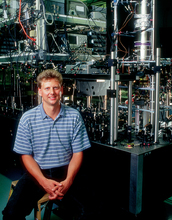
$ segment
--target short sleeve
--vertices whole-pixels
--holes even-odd
[[[34,152],[32,152],[32,147],[30,135],[29,128],[28,124],[21,119],[18,126],[16,137],[14,145],[14,149],[13,149],[16,153],[21,154],[25,154],[30,155]]]
[[[80,114],[79,114],[77,118],[75,128],[74,126],[74,131],[73,135],[72,144],[73,152],[76,153],[84,150],[90,147],[90,143],[87,132],[85,126],[84,122]]]

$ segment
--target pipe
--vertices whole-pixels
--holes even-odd
[[[159,99],[160,83],[160,71],[157,71],[156,74],[156,88],[155,93],[156,91],[155,96],[155,133],[154,142],[157,143],[158,143],[158,139],[159,123]],[[156,66],[160,66],[160,60],[161,52],[161,48],[157,48],[156,53]]]
[[[142,43],[140,50],[140,58],[141,62],[142,60],[146,60],[147,56],[147,46],[145,44],[147,40],[147,33],[148,32],[144,31],[142,32],[141,33],[141,45]],[[141,5],[141,12],[142,16],[146,16],[147,12],[147,0],[142,0]],[[145,28],[147,27],[143,26],[142,25],[141,30],[145,30]]]

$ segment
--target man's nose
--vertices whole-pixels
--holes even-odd
[[[54,88],[52,86],[50,89],[50,93],[53,94],[54,94]]]

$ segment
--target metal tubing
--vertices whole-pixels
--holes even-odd
[[[115,111],[115,98],[111,98],[111,107],[110,122],[110,144],[113,145],[114,141],[114,123],[115,113],[114,115]],[[114,90],[115,88],[115,75],[116,67],[112,66],[111,67],[111,77],[110,86],[111,90]],[[111,52],[111,59],[114,59],[115,57],[115,52]]]
[[[158,70],[156,73],[156,89],[155,93],[156,91],[155,96],[155,133],[154,142],[156,143],[158,142],[158,138],[159,124],[159,99],[160,83],[160,73]],[[156,66],[160,66],[160,62],[161,50],[160,48],[157,48],[156,53]]]
[[[132,124],[132,81],[129,81],[128,94],[128,126],[131,126]]]
[[[144,111],[143,112],[143,127],[147,124],[149,123],[149,116],[150,114],[148,112],[149,108],[148,110],[148,104],[147,104],[143,106]]]
[[[151,77],[151,90],[152,88],[151,93],[151,97],[150,106],[150,110],[153,111],[154,111],[155,107],[155,77],[153,74]],[[155,130],[155,114],[152,112],[151,115],[151,123],[152,127],[151,134],[153,137]]]
[[[155,58],[155,0],[152,0],[152,8],[153,16],[152,14],[153,23],[152,38],[152,60],[156,59]]]
[[[36,42],[38,49],[40,49],[44,51],[46,50],[46,38],[45,40],[46,36],[45,21],[45,19],[43,18],[39,18],[41,19],[38,19],[36,27]],[[36,10],[38,10],[39,11],[41,6],[40,1],[41,0],[36,0]]]
[[[152,36],[152,59],[154,62],[155,58],[155,0],[152,0],[152,16],[153,22],[152,26],[153,26],[152,34],[151,38]],[[151,77],[151,86],[152,90],[150,96],[151,94],[151,98],[150,107],[151,111],[153,111],[155,108],[155,77],[153,74]],[[155,133],[155,113],[151,113],[151,125],[152,123],[151,135],[152,137]]]
[[[104,98],[104,105],[103,106],[104,110],[107,110],[107,95],[105,95]]]
[[[36,43],[38,46],[39,49],[40,47],[40,19],[38,19],[36,27]],[[38,10],[39,12],[40,8],[40,0],[36,0],[36,10]]]
[[[170,97],[171,91],[169,90],[167,90],[166,104],[167,107],[170,106]],[[169,117],[169,110],[167,110],[166,113],[166,117]]]
[[[114,125],[114,141],[117,141],[118,137],[118,96],[119,88],[118,81],[116,81],[115,84],[116,95],[115,102],[115,109],[114,116],[115,114]],[[115,73],[116,71],[116,66],[115,68]]]
[[[110,123],[110,143],[112,146],[117,139],[118,131],[118,82],[115,82],[115,80],[116,66],[112,66],[111,69],[111,83],[110,81],[111,90],[116,90],[116,98],[111,98],[111,106]],[[118,0],[114,5],[114,32],[118,32],[117,19],[117,10]],[[117,52],[118,50],[117,45],[118,41],[116,36],[115,43],[115,53],[113,50],[111,53],[111,59],[116,59],[117,57]]]
[[[114,4],[114,32],[118,33],[116,32],[118,32],[118,28],[117,21],[118,23],[117,14],[118,1]],[[118,50],[118,44],[117,46],[118,42],[118,39],[116,35],[115,44],[115,58],[117,58],[118,54],[117,56]]]
[[[140,60],[146,60],[147,54],[147,46],[145,44],[147,40],[147,33],[146,31],[142,31],[141,34],[141,45],[142,43],[140,50]],[[147,13],[147,0],[142,0],[141,5],[141,12],[142,16],[145,16]],[[145,27],[143,26],[142,25],[141,30],[145,30]]]
[[[135,112],[135,133],[138,134],[139,130],[139,109],[138,111],[139,107],[137,104]]]

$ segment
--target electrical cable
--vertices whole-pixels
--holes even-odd
[[[128,23],[132,18],[134,14],[134,10],[131,4],[132,10],[129,15],[128,15],[123,23],[121,28],[119,29],[118,33],[120,33],[122,29],[124,29]],[[125,58],[125,56],[126,56],[128,52],[126,48],[122,42],[121,40],[121,36],[119,35],[118,34],[118,39],[121,45],[124,49],[125,50],[120,49],[118,45],[118,51],[124,52],[126,54],[121,58]]]
[[[54,42],[58,49],[61,54],[62,52],[55,39],[52,33],[49,33],[51,36]]]
[[[22,23],[21,22],[20,18],[21,16],[21,0],[20,0],[19,11],[19,15],[18,19],[24,33],[30,40],[35,41],[37,40],[35,38],[31,38],[30,35],[29,37],[25,30]]]
[[[46,17],[45,10],[45,5],[43,1],[41,1],[43,6],[43,15],[45,20],[48,25],[52,25],[54,23],[54,19],[52,13],[50,13],[52,20],[53,21],[49,22],[48,21]]]

